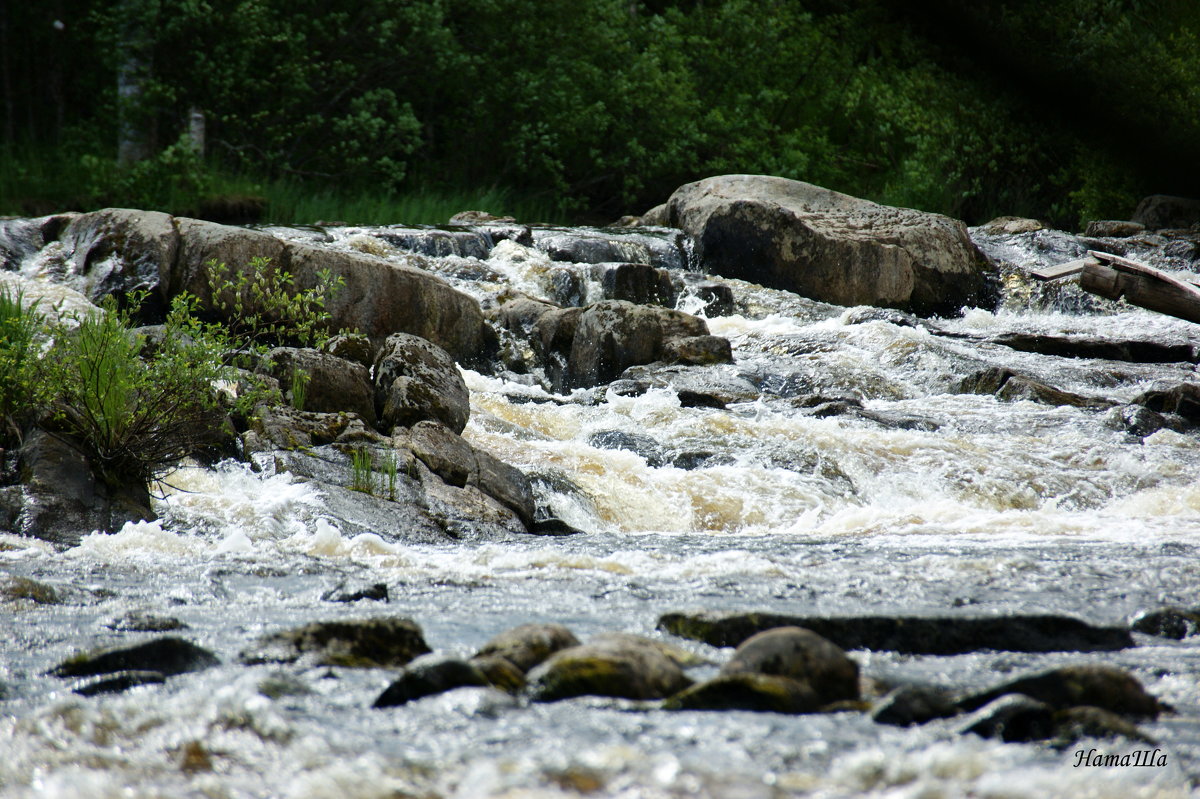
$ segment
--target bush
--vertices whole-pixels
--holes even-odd
[[[46,405],[51,384],[41,378],[42,366],[38,358],[39,338],[43,325],[36,301],[25,304],[21,290],[14,291],[6,287],[0,290],[0,426],[0,445],[19,442],[22,429],[39,408]]]

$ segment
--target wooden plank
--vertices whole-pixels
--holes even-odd
[[[1096,251],[1089,251],[1089,255],[1103,262],[1109,263],[1113,269],[1122,272],[1141,275],[1173,286],[1181,292],[1195,297],[1200,301],[1200,287],[1193,283],[1182,280],[1164,271],[1122,257]]]
[[[1039,280],[1048,281],[1070,277],[1080,274],[1089,263],[1097,263],[1093,257],[1087,257],[1062,264],[1029,271],[1029,275]]]

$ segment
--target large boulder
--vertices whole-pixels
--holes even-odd
[[[1132,221],[1140,224],[1151,230],[1178,228],[1186,228],[1200,223],[1200,200],[1167,195],[1150,195],[1140,201],[1132,217]]]
[[[587,695],[613,697],[640,700],[666,698],[690,686],[692,681],[685,676],[678,663],[651,642],[630,637],[625,639],[597,641],[560,650],[528,674],[532,698],[536,701],[553,701]]]
[[[527,671],[541,663],[556,652],[580,645],[579,641],[570,630],[561,625],[552,623],[528,623],[505,631],[492,638],[476,653],[475,658],[494,657],[502,657],[522,671]]]
[[[75,285],[92,300],[111,293],[154,288],[163,280],[175,260],[179,247],[179,236],[171,216],[160,212],[110,208],[77,216],[69,222],[59,238],[69,252],[73,274],[82,277],[82,285]]]
[[[280,384],[281,390],[290,393],[294,406],[301,410],[323,413],[349,412],[358,414],[367,424],[375,425],[376,417],[368,370],[366,366],[315,349],[280,347],[269,351],[265,357],[264,367]]]
[[[963,306],[992,304],[997,297],[989,262],[970,240],[965,225],[948,217],[907,209],[884,206],[802,182],[761,175],[725,175],[687,184],[676,190],[668,201],[668,222],[693,236],[698,263],[704,271],[751,281],[826,302],[850,306],[873,305],[899,308],[922,314],[956,314]]]
[[[420,627],[411,619],[400,617],[379,617],[366,619],[351,619],[314,623],[262,636],[255,645],[239,654],[239,661],[249,665],[268,663],[292,663],[307,655],[315,659],[318,665],[365,668],[404,666],[416,657],[430,652]]]
[[[730,661],[721,668],[722,675],[750,673],[771,675],[799,680],[807,684],[823,704],[839,701],[859,699],[859,672],[857,664],[847,656],[843,650],[828,640],[807,629],[796,627],[780,627],[763,632],[751,637],[738,647]]]

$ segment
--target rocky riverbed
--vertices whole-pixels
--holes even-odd
[[[115,290],[202,291],[205,264],[270,257],[304,281],[329,268],[347,281],[331,306],[338,326],[358,331],[321,351],[279,348],[263,366],[288,393],[298,368],[310,376],[301,407],[272,407],[240,426],[223,462],[183,464],[152,497],[148,519],[121,521],[101,499],[71,494],[52,459],[11,454],[0,537],[0,599],[9,634],[0,654],[0,791],[6,796],[839,796],[1191,796],[1200,774],[1198,559],[1200,338],[1193,325],[1027,278],[1024,271],[1102,249],[1192,277],[1200,257],[1194,231],[1107,227],[1079,236],[1012,219],[979,228],[805,188],[735,178],[685,188],[636,228],[557,229],[471,214],[446,227],[234,228],[126,210],[0,222],[3,281],[80,308]],[[786,251],[866,269],[828,290],[782,274]],[[772,225],[809,234],[777,234],[751,208],[770,199]],[[951,274],[939,295],[930,263]],[[372,453],[365,480],[353,457]]]

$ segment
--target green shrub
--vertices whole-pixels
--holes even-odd
[[[37,309],[38,302],[26,303],[20,290],[14,291],[6,287],[0,290],[0,425],[0,445],[19,441],[22,428],[46,404],[51,384],[41,378],[42,366],[38,357],[43,320]]]

